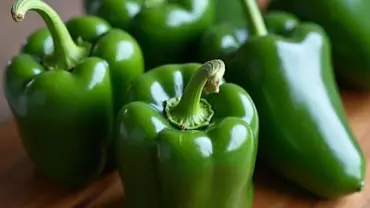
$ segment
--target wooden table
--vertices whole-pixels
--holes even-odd
[[[108,208],[119,207],[124,199],[123,191],[116,172],[106,175],[86,188],[72,191],[63,189],[44,179],[35,169],[32,163],[27,156],[22,146],[2,93],[2,84],[0,80],[0,126],[0,208],[70,208],[97,207]],[[333,201],[321,201],[304,194],[298,189],[294,189],[291,184],[273,176],[272,173],[260,167],[256,173],[254,208],[308,208],[312,207],[319,208],[370,208],[370,186],[365,186],[365,190],[361,193],[356,194]],[[23,24],[14,24],[10,18],[9,9],[13,0],[1,0],[0,5],[0,22],[2,26],[0,42],[0,65],[4,66],[9,58],[17,52],[19,46],[27,35],[37,27],[43,26],[43,22],[37,15],[29,14]],[[343,93],[347,113],[354,131],[362,147],[368,158],[370,157],[370,103],[370,95]],[[46,0],[66,19],[72,16],[81,14],[81,8],[80,1],[70,0],[59,1],[55,0]],[[369,170],[366,183],[370,183]]]
[[[106,175],[86,188],[79,190],[65,190],[46,180],[35,170],[34,166],[25,153],[13,122],[11,121],[0,125],[0,208],[52,208],[56,207],[65,208],[99,207],[112,208],[119,207],[124,198],[123,191],[116,171]],[[365,186],[364,192],[333,201],[321,201],[303,193],[288,182],[276,177],[269,171],[264,168],[258,168],[255,179],[256,189],[255,187],[254,208],[308,208],[312,207],[319,208],[370,208],[370,186]],[[348,115],[353,129],[360,142],[362,147],[368,158],[370,158],[370,94],[366,95],[357,94],[343,93],[343,97]],[[370,183],[370,176],[368,171],[366,183]]]

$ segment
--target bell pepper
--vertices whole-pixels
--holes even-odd
[[[94,17],[84,17],[71,20],[68,24],[77,29],[70,32],[76,36],[76,42],[71,36],[65,24],[54,10],[44,2],[39,0],[16,0],[11,10],[14,21],[18,22],[22,21],[28,11],[36,11],[47,24],[47,28],[40,29],[28,37],[26,43],[22,48],[21,53],[13,57],[6,69],[4,76],[4,88],[6,99],[14,115],[22,142],[29,156],[39,169],[49,178],[63,185],[70,186],[77,186],[86,185],[100,175],[107,162],[107,156],[111,151],[107,148],[112,144],[113,130],[114,108],[119,105],[122,88],[133,77],[143,72],[143,60],[139,46],[131,36],[122,30],[112,29],[104,20]],[[115,97],[117,106],[113,103]],[[94,45],[88,41],[96,42]]]
[[[244,12],[242,7],[240,5],[240,1],[238,0],[214,0],[215,2],[215,23],[217,24],[224,23],[240,25],[245,25],[246,23],[244,16]]]
[[[247,24],[244,13],[243,8],[241,5],[239,0],[214,0],[216,8],[215,13],[215,22],[216,24],[225,23],[234,25],[240,25],[244,26]],[[266,5],[267,0],[256,0],[261,7]]]
[[[212,26],[202,35],[198,52],[198,57],[197,61],[203,62],[207,60],[214,59],[222,59],[227,63],[234,55],[243,44],[247,41],[250,36],[250,32],[247,24],[243,24],[230,22],[223,22]],[[268,13],[264,14],[263,18],[267,29],[269,33],[284,35],[291,31],[295,27],[296,27],[299,21],[295,16],[289,13],[282,11],[269,11]]]
[[[127,207],[144,208],[148,207],[155,208],[177,207],[190,208],[202,208],[206,207],[225,208],[248,207],[251,203],[250,199],[253,194],[252,179],[258,143],[258,115],[254,104],[248,93],[240,87],[231,83],[227,83],[222,80],[225,69],[224,61],[216,60],[211,60],[202,65],[198,63],[172,64],[163,65],[155,68],[133,80],[129,89],[128,96],[131,102],[123,107],[118,115],[117,121],[116,132],[117,137],[115,141],[117,168],[124,185]]]
[[[240,24],[232,24],[224,22],[225,23],[216,24],[212,26],[207,30],[205,32],[202,36],[199,43],[199,49],[197,52],[197,57],[196,61],[201,62],[208,60],[215,59],[213,58],[221,59],[227,63],[229,58],[231,58],[234,54],[248,38],[249,33],[247,29],[244,25]]]
[[[144,59],[142,51],[137,41],[130,34],[125,31],[112,27],[108,22],[101,18],[94,16],[82,16],[78,17],[74,17],[64,23],[76,45],[81,43],[89,45],[89,56],[99,57],[105,60],[109,64],[112,75],[112,83],[115,87],[113,89],[115,97],[115,102],[114,109],[117,114],[122,105],[126,103],[125,98],[126,97],[125,92],[131,80],[144,72]],[[22,53],[30,54],[39,60],[46,56],[50,56],[54,51],[54,42],[49,27],[45,27],[38,30],[31,34],[27,39],[21,49]]]
[[[229,71],[224,78],[239,85],[249,92],[257,107],[260,119],[259,160],[272,167],[275,171],[313,194],[323,198],[331,198],[338,197],[361,191],[363,189],[366,166],[364,155],[348,123],[335,80],[331,59],[331,49],[329,40],[321,26],[307,22],[299,22],[291,30],[287,31],[283,35],[268,33],[262,16],[254,0],[241,0],[245,5],[245,12],[248,19],[250,31],[250,37],[235,54],[228,64]]]
[[[273,0],[268,9],[278,9],[293,13],[303,20],[315,22],[324,28],[332,44],[332,58],[334,66],[336,78],[341,87],[353,90],[366,91],[370,90],[370,24],[368,21],[370,14],[369,10],[370,6],[370,1],[366,0],[308,0]]]
[[[134,0],[84,0],[84,7],[87,13],[102,17],[115,27],[126,30],[136,38],[140,45],[143,51],[145,59],[145,66],[147,70],[163,64],[179,63],[183,63],[193,59],[194,54],[200,35],[214,22],[214,0],[185,0],[177,2],[173,1],[151,0],[144,1]]]

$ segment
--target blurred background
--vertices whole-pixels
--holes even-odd
[[[19,52],[19,49],[28,35],[36,29],[45,26],[43,20],[35,12],[31,12],[27,13],[25,20],[20,23],[15,23],[11,17],[10,10],[14,0],[0,0],[0,27],[1,25],[0,34],[0,64],[1,68],[0,77],[0,123],[4,123],[11,118],[11,114],[8,106],[4,97],[3,88],[3,73],[6,66],[9,60],[10,59]],[[50,4],[60,15],[65,21],[73,16],[74,16],[83,14],[82,5],[82,1],[78,0],[43,0]]]

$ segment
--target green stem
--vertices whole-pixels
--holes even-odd
[[[268,32],[261,12],[258,6],[257,0],[240,0],[241,4],[243,5],[244,11],[245,14],[248,21],[248,25],[250,25],[251,30],[251,34],[254,36],[263,36],[268,34]]]
[[[225,65],[223,61],[217,59],[205,63],[194,73],[186,87],[182,96],[173,98],[167,101],[165,110],[167,115],[168,120],[174,125],[178,126],[181,130],[188,129],[196,129],[208,125],[214,113],[211,106],[206,100],[201,98],[203,90],[209,93],[219,93],[219,87],[225,72]]]
[[[76,44],[73,40],[66,27],[63,21],[56,12],[49,5],[44,2],[40,0],[18,0],[13,4],[11,12],[13,20],[16,22],[20,22],[24,20],[25,15],[29,10],[37,12],[41,16],[45,22],[52,36],[54,44],[54,55],[53,60],[55,61],[54,66],[59,68],[68,70],[74,67],[85,57],[86,57],[89,51],[89,46],[80,46]]]

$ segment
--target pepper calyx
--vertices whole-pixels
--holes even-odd
[[[186,87],[182,96],[171,98],[165,102],[165,113],[170,123],[178,127],[182,130],[193,130],[208,126],[214,114],[212,107],[207,100],[201,98],[202,92],[204,91],[208,93],[218,93],[221,81],[225,72],[225,65],[222,60],[216,59],[217,60],[212,60],[205,63],[194,73]]]

